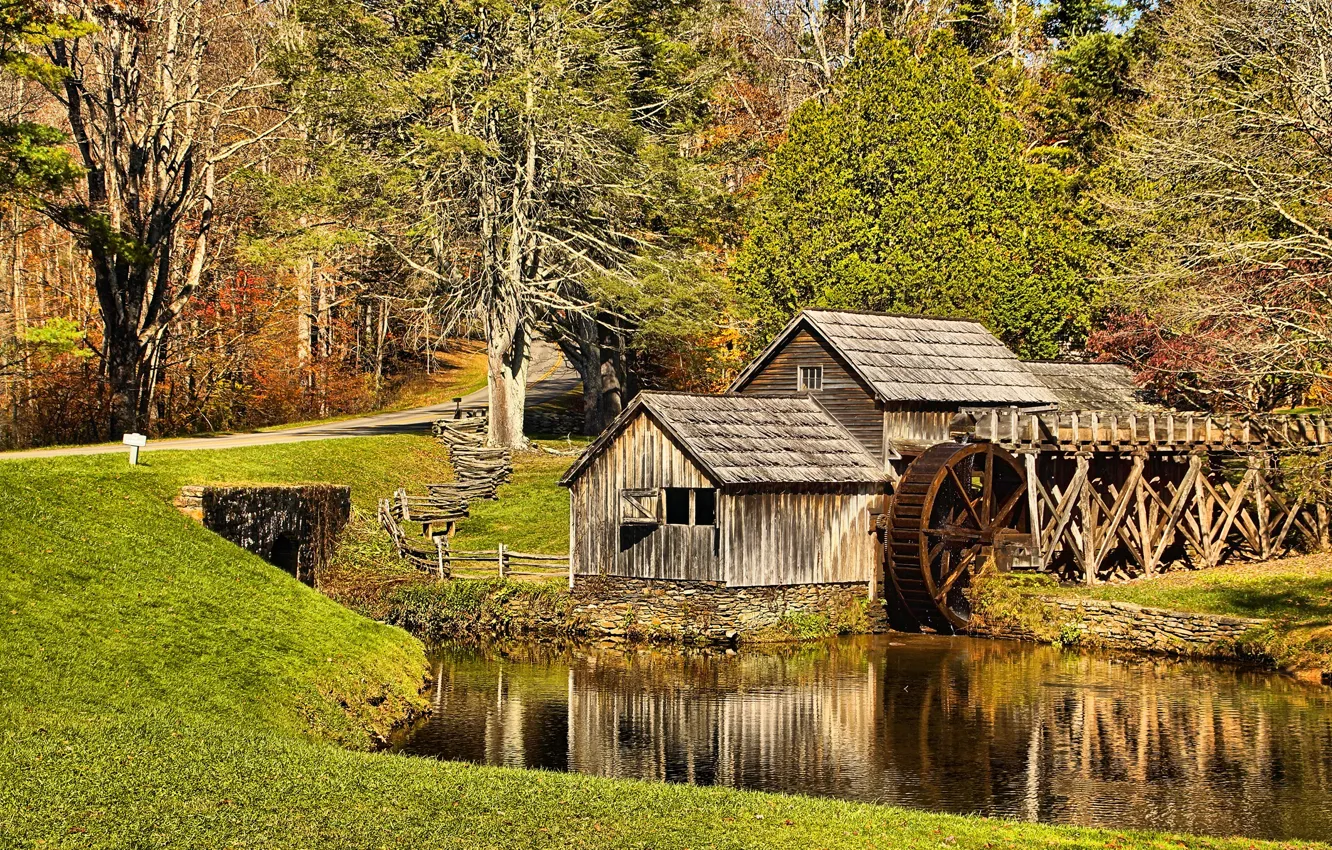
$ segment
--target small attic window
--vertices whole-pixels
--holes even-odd
[[[823,366],[800,366],[798,369],[798,380],[797,391],[821,391],[823,382]]]

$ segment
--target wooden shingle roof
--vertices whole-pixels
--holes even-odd
[[[1060,407],[1066,409],[1106,410],[1143,408],[1148,406],[1143,403],[1132,372],[1128,368],[1118,364],[1050,361],[1026,361],[1027,368],[1045,383],[1058,398]]]
[[[806,309],[795,318],[766,351],[741,373],[731,389],[738,389],[802,327],[821,339],[867,384],[878,398],[887,402],[939,402],[950,403],[1040,405],[1057,403],[1057,396],[1019,360],[1017,356],[984,327],[975,321],[817,309]]]
[[[563,477],[560,483],[570,485],[594,458],[612,442],[634,415],[647,414],[719,485],[772,484],[873,484],[883,481],[882,467],[840,423],[812,398],[805,396],[701,395],[654,392],[641,392],[610,428],[591,445]]]

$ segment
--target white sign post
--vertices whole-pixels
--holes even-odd
[[[130,448],[130,452],[129,461],[130,465],[137,465],[140,448],[146,446],[147,439],[145,435],[137,433],[128,433],[123,436],[122,442]]]

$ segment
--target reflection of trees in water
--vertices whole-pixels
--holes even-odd
[[[1332,704],[1324,694],[1281,679],[1196,664],[1058,653],[1037,647],[967,641],[939,657],[935,669],[890,657],[885,668],[885,690],[876,743],[879,759],[918,779],[902,803],[958,811],[974,810],[1063,823],[1155,825],[1162,828],[1277,835],[1326,835],[1332,828],[1326,800],[1332,791]]]
[[[1332,835],[1332,699],[1324,692],[1275,677],[1183,662],[1081,655],[1018,643],[956,639],[898,637],[848,640],[824,646],[725,656],[627,651],[526,652],[522,658],[451,657],[441,667],[437,721],[444,744],[433,750],[422,740],[411,747],[472,761],[572,769],[594,774],[719,784],[890,802],[929,809],[996,814],[1058,822],[1293,836]]]
[[[432,712],[425,724],[417,728],[401,748],[406,752],[485,764],[563,770],[567,768],[567,701],[570,673],[564,659],[547,651],[522,650],[506,658],[485,651],[457,649],[441,657],[434,665],[434,682],[431,689]]]

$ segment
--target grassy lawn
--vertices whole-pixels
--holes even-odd
[[[1205,570],[1170,572],[1154,579],[1090,587],[1060,587],[1060,594],[1135,603],[1146,606],[1249,617],[1286,618],[1309,624],[1332,625],[1332,555],[1324,553],[1282,559],[1261,563],[1236,563]]]
[[[392,718],[416,705],[425,665],[420,645],[403,632],[361,618],[189,521],[168,504],[180,484],[213,481],[331,481],[351,484],[358,511],[368,509],[380,492],[441,477],[442,456],[428,438],[406,435],[191,453],[153,453],[148,465],[130,470],[119,456],[0,462],[0,847],[118,847],[375,848],[382,847],[827,848],[1180,847],[1219,848],[1276,847],[1262,842],[1186,838],[1063,828],[913,812],[863,804],[433,762],[365,751]]]
[[[498,501],[479,501],[471,505],[469,518],[459,523],[453,546],[458,550],[494,549],[501,541],[509,548],[523,552],[564,555],[569,551],[569,490],[556,484],[572,462],[572,458],[523,452],[517,456],[512,481],[500,488]]]

